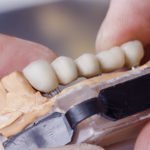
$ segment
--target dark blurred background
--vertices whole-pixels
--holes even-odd
[[[23,3],[17,3],[17,0],[13,1],[9,0],[6,0],[7,3],[2,5],[0,1],[0,33],[8,34],[22,38],[28,40],[34,41],[42,44],[52,49],[59,55],[63,55],[70,56],[75,58],[81,54],[87,52],[94,52],[95,48],[95,41],[98,30],[100,25],[106,14],[109,4],[109,0],[64,0],[55,2],[50,0],[43,4],[42,2],[35,4],[34,0],[29,0],[34,3],[26,5],[23,1]]]

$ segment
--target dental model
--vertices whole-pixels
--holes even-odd
[[[26,114],[22,114],[17,120],[13,117],[14,118],[14,122],[0,130],[0,134],[8,138],[19,133],[25,129],[29,124],[36,123],[36,119],[42,116],[54,111],[53,109],[56,105],[61,111],[65,112],[71,107],[92,97],[97,97],[100,91],[108,87],[128,81],[134,78],[134,79],[150,71],[150,62],[149,62],[143,66],[130,71],[124,72],[115,72],[99,76],[83,81],[64,90],[51,99],[46,99],[46,103],[42,96],[37,99],[37,95],[41,94],[38,91],[35,96],[35,94],[23,94],[21,95],[13,92],[11,93],[16,94],[17,97],[14,99],[11,98],[9,101],[14,108],[15,104],[18,109],[18,112],[20,112],[20,102],[21,100],[21,108],[24,108],[24,103],[28,111],[21,111]],[[146,121],[149,121],[149,111],[146,111],[143,115],[143,113],[131,116],[128,118],[118,121],[113,121],[115,122],[109,121],[107,123],[105,118],[104,120],[98,115],[94,116],[94,118],[89,118],[84,124],[79,125],[79,129],[75,134],[79,136],[72,142],[79,143],[86,141],[91,143],[93,140],[95,144],[99,144],[107,146],[117,143],[130,138],[131,136],[133,139],[133,134],[138,133],[139,130]],[[4,110],[0,117],[3,117],[4,114],[10,113],[14,113],[14,109],[13,109],[7,105],[2,105]],[[22,84],[19,79],[17,84]],[[13,83],[10,77],[9,75],[8,79]],[[1,119],[1,123],[7,121]],[[115,137],[119,136],[119,138],[114,139],[114,135]],[[45,137],[45,132],[41,132],[44,134],[43,137]],[[137,127],[137,131],[135,132],[135,127]],[[7,92],[4,87],[3,91]],[[20,89],[20,85],[16,87]],[[18,77],[13,75],[13,78]],[[102,139],[107,139],[107,143],[105,140]],[[30,99],[30,96],[34,97]],[[112,134],[112,128],[114,132]],[[117,130],[121,128],[123,130]],[[87,132],[81,132],[84,130]],[[70,105],[68,107],[68,102]],[[96,128],[98,130],[93,130]],[[120,135],[125,135],[121,137]],[[43,100],[44,100],[44,104],[43,105]],[[33,102],[33,105],[30,103]],[[22,97],[20,100],[20,96]],[[6,98],[6,102],[8,102],[7,100]],[[70,99],[72,102],[70,103]],[[17,79],[14,80],[17,81]],[[16,91],[17,93],[17,88]],[[54,109],[57,110],[59,109]],[[49,128],[52,129],[54,128]],[[50,134],[53,135],[55,134]],[[24,139],[23,142],[24,144]],[[11,118],[10,119],[11,122]]]
[[[47,61],[43,60],[38,60],[36,61],[35,61],[31,63],[25,68],[24,67],[23,73],[26,78],[34,88],[38,90],[47,93],[45,92],[49,92],[55,89],[58,85],[58,81],[55,73],[50,65]]]
[[[56,73],[58,79],[61,84],[67,84],[76,79],[78,76],[77,68],[75,63],[71,58],[63,56],[57,58],[51,63],[53,64],[51,64]]]
[[[100,74],[101,73],[100,66],[98,60],[94,54],[92,54],[86,53],[88,54],[84,54],[80,56],[80,57],[75,60],[76,63],[78,68],[79,74],[80,76],[87,77],[92,77]]]
[[[1,125],[3,125],[0,130],[0,134],[6,137],[11,137],[19,133],[23,130],[30,124],[40,117],[49,113],[49,112],[53,112],[53,108],[56,106],[65,113],[69,107],[73,106],[78,103],[93,97],[97,97],[100,91],[107,87],[111,86],[130,80],[139,76],[139,75],[143,75],[148,72],[150,68],[150,62],[141,67],[139,67],[133,70],[125,72],[115,72],[107,74],[103,74],[99,76],[85,80],[62,91],[55,96],[51,98],[44,97],[45,93],[41,93],[31,88],[31,84],[35,88],[40,91],[46,92],[50,90],[57,87],[58,85],[57,77],[55,72],[52,68],[50,63],[41,59],[30,64],[23,70],[24,76],[20,73],[16,72],[11,74],[6,77],[2,78],[0,84],[1,113],[0,117],[9,116],[9,113],[11,113],[9,122],[1,119]],[[119,122],[108,122],[108,125],[105,126],[107,120],[100,120],[99,114],[93,118],[89,118],[89,120],[86,120],[86,123],[81,124],[79,132],[77,134],[78,136],[77,141],[73,141],[79,143],[85,141],[96,141],[101,143],[106,146],[125,140],[125,138],[133,137],[133,134],[131,134],[131,126],[135,131],[135,123],[139,122],[140,125],[148,120],[149,111],[137,117],[137,115],[132,116],[126,120]],[[116,138],[119,135],[124,135],[125,133],[125,137],[121,136],[118,138],[114,139],[114,134]],[[85,135],[81,130],[86,129]],[[112,135],[112,128],[115,132]],[[118,131],[118,127],[123,129]],[[3,102],[3,98],[6,103],[2,104]],[[95,128],[96,127],[96,131],[92,132]],[[64,70],[64,67],[59,69]],[[51,72],[52,70],[52,74],[47,72]],[[107,138],[109,140],[103,140]],[[117,54],[116,58],[119,56]],[[48,88],[49,90],[44,90]],[[13,117],[13,122],[11,121]],[[3,126],[5,122],[5,127]],[[99,144],[98,142],[94,144]],[[28,83],[26,79],[29,81]],[[143,122],[141,122],[143,118]],[[51,85],[50,87],[49,82]]]
[[[103,73],[104,72],[109,72],[119,69],[123,67],[125,63],[125,57],[123,52],[120,47],[114,47],[107,51],[103,51],[97,54],[97,57],[100,63],[100,65]]]
[[[129,68],[136,66],[137,66],[141,63],[140,62],[144,55],[144,49],[142,43],[140,41],[134,40],[136,41],[130,41],[122,45],[121,47],[125,55],[126,66],[131,67]]]

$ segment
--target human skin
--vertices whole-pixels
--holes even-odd
[[[141,40],[144,45],[146,49],[148,49],[150,42],[150,12],[149,14],[150,6],[150,1],[148,0],[112,0],[110,4],[110,6],[106,16],[99,30],[96,41],[96,51],[98,52],[102,50],[106,50],[114,46],[121,45],[121,44],[130,40]],[[147,50],[146,52],[145,59],[145,63],[150,57],[150,50]]]
[[[108,49],[114,46],[120,45],[125,42],[131,40],[141,40],[144,45],[146,50],[145,52],[146,54],[145,61],[150,59],[150,50],[148,49],[150,42],[150,12],[149,14],[150,6],[150,0],[112,0],[107,14],[101,27],[98,33],[96,41],[96,50],[97,52]],[[43,46],[42,45],[12,37],[7,36],[0,34],[0,77],[1,77],[15,70],[20,70],[26,65],[30,62],[34,60],[43,58],[51,61],[55,59],[56,55],[49,49]],[[135,150],[150,150],[150,123],[145,126],[138,138],[136,143]]]
[[[143,129],[140,134],[136,142],[134,150],[150,150],[150,121]]]
[[[51,62],[53,60],[56,58],[56,54],[53,51],[46,47],[42,45],[28,41],[24,40],[14,37],[8,36],[1,34],[0,35],[0,77],[1,77],[15,70],[20,70],[24,67],[29,63],[35,60],[40,59],[45,59]]]

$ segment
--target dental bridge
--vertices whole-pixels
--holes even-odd
[[[12,137],[4,143],[5,150],[19,150],[17,149],[28,150],[38,148],[59,146],[67,144],[71,141],[75,130],[78,124],[84,120],[96,114],[100,114],[104,117],[111,120],[116,121],[121,119],[135,114],[142,111],[146,110],[150,108],[150,91],[149,93],[150,85],[150,70],[134,78],[111,86],[103,89],[99,93],[98,97],[93,98],[86,100],[83,102],[75,105],[70,108],[65,114],[58,112],[54,112],[54,113],[43,118],[34,124],[17,135]]]
[[[67,85],[72,82],[81,77],[88,78],[94,77],[103,73],[106,73],[114,71],[121,69],[125,67],[129,68],[133,68],[139,66],[141,61],[144,56],[144,48],[141,42],[137,40],[133,41],[130,41],[120,46],[117,46],[109,49],[105,51],[102,51],[97,54],[86,53],[80,56],[75,60],[71,58],[64,56],[57,57],[55,60],[50,63],[48,61],[44,60],[37,60],[32,62],[25,67],[22,72],[23,72],[24,76],[34,88],[38,91],[45,93],[52,93],[52,91],[56,91],[59,87],[59,85]]]

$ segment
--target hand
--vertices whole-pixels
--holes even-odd
[[[105,19],[101,27],[97,37],[96,44],[96,50],[98,51],[105,50],[114,46],[119,45],[127,41],[136,39],[142,41],[146,48],[150,43],[150,16],[149,12],[150,6],[150,2],[147,0],[112,0],[109,10]],[[7,36],[3,35],[0,35],[0,77],[1,77],[15,70],[20,70],[27,64],[32,61],[36,59],[44,58],[51,61],[57,56],[53,52],[44,46],[27,41]],[[150,122],[143,130],[140,135],[135,146],[135,150],[150,150]],[[146,51],[147,59],[150,55],[150,51]]]
[[[148,0],[112,0],[107,14],[105,19],[101,27],[97,36],[96,45],[96,49],[97,51],[106,50],[114,46],[121,45],[121,44],[130,40],[140,40],[145,45],[143,46],[148,47],[150,43],[150,12],[149,14],[150,6],[150,1]],[[143,130],[140,135],[137,141],[135,148],[135,150],[150,150],[150,122]],[[150,58],[150,49],[149,51],[146,47],[145,56],[145,61],[149,60]]]
[[[43,58],[47,60],[51,61],[57,56],[51,50],[46,47],[42,46],[42,45],[20,39],[13,37],[8,36],[1,34],[0,35],[0,77],[1,77],[11,72],[16,70],[20,70],[24,67],[30,62],[37,59]]]

